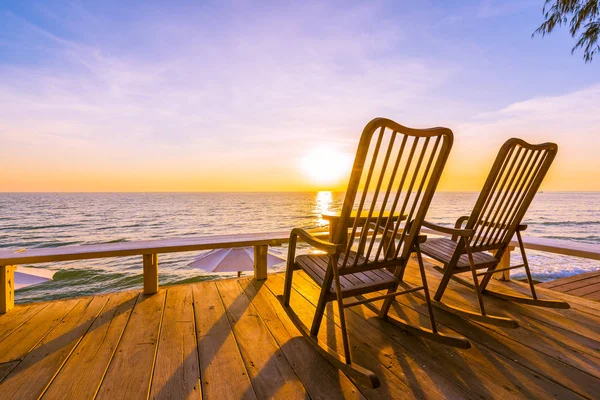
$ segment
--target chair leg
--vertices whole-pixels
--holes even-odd
[[[521,236],[520,231],[517,230],[516,234],[518,239],[520,250],[523,262],[527,277],[531,292],[532,298],[537,301],[537,295],[534,287],[533,280],[531,275],[529,266]]]
[[[359,365],[352,363],[348,363],[345,357],[340,356],[336,350],[329,348],[327,344],[320,341],[317,337],[310,334],[308,329],[297,315],[291,308],[287,308],[286,311],[292,322],[306,339],[313,348],[331,362],[333,366],[337,368],[353,380],[367,387],[374,389],[380,386],[379,378],[371,371]],[[284,296],[278,294],[277,298],[282,302]]]
[[[491,281],[493,276],[492,271],[493,271],[501,265],[501,259],[505,257],[503,256],[508,256],[509,258],[509,251],[508,254],[506,253],[499,259],[498,260],[496,264],[490,267],[486,270],[487,274],[483,277],[479,283],[479,288],[480,286],[481,293],[488,293],[487,287],[490,282]],[[505,249],[505,252],[509,250]],[[494,256],[497,256],[497,252],[496,255]]]
[[[422,257],[418,243],[415,246],[415,250],[417,254],[417,257],[423,285],[427,303],[430,314],[431,325],[433,333],[437,333],[433,316],[428,288],[426,279],[424,265]],[[393,300],[394,300],[393,296],[385,299],[383,304],[379,312],[379,318],[386,319]],[[402,281],[402,277],[404,273],[406,265],[404,265],[401,270],[399,279]],[[397,286],[388,290],[387,294],[393,293],[397,291]]]
[[[342,293],[339,275],[338,271],[334,268],[334,280],[336,291],[336,295],[338,306],[338,310],[342,337],[344,352],[345,360],[347,364],[351,364],[351,356],[349,340],[345,318],[345,312]]]
[[[284,286],[283,302],[284,306],[289,306],[292,284],[293,274],[294,270],[293,265],[294,260],[292,260],[288,259],[286,270]]]
[[[523,262],[523,265],[525,269],[531,293],[531,297],[516,295],[485,289],[491,278],[492,274],[487,274],[480,283],[481,292],[493,297],[509,301],[516,303],[525,304],[542,307],[561,309],[569,309],[570,305],[564,301],[552,300],[538,299],[533,282],[520,233],[518,230],[516,233],[519,240],[519,245]],[[453,278],[460,283],[469,287],[474,288],[475,286],[459,278]],[[492,267],[487,271],[492,271],[496,267]],[[515,327],[517,326],[516,321],[514,321]]]
[[[447,265],[443,272],[443,275],[440,282],[438,287],[434,296],[434,300],[440,302],[444,292],[452,277],[452,272],[451,270]]]
[[[286,273],[284,285],[283,306],[289,306],[290,297],[291,295],[292,281],[294,268],[296,245],[297,238],[292,234],[289,241],[288,254],[286,268]]]
[[[383,304],[379,312],[378,316],[382,319],[386,319],[393,300],[394,299],[390,297],[385,299]],[[394,272],[394,273],[401,283],[402,282],[406,266],[406,263],[400,267],[395,267],[400,269]],[[385,257],[387,258],[388,252],[395,252],[395,244],[393,240],[389,244],[388,250],[386,250]],[[397,290],[397,286],[393,288],[387,290],[387,294],[391,294]]]
[[[386,321],[391,324],[420,337],[437,342],[442,344],[464,349],[467,349],[471,347],[470,343],[464,338],[445,334],[438,332],[436,324],[426,278],[425,269],[420,249],[418,245],[414,247],[417,255],[422,281],[423,288],[418,290],[423,290],[428,308],[431,329],[413,325],[408,321],[400,318],[388,315],[389,310],[394,297],[387,297],[378,313],[378,318]],[[388,290],[388,295],[397,291],[399,283]],[[377,308],[370,304],[365,305],[372,310],[377,312]]]
[[[340,322],[344,352],[345,360],[347,364],[351,364],[351,356],[349,338],[345,318],[345,310],[343,306],[343,302],[338,302],[338,306]]]
[[[426,276],[425,269],[419,244],[417,242],[415,246],[421,276],[422,280],[422,285],[424,289],[424,293],[428,309],[429,317],[430,321],[431,329],[433,333],[437,333],[437,329],[429,292],[427,279]]]
[[[467,243],[466,247],[470,268],[472,273],[473,283],[477,297],[478,302],[481,315],[485,316],[485,311],[483,299],[481,291],[479,286],[479,282],[477,277],[477,273],[472,253],[469,245]]]
[[[485,271],[489,273],[483,277],[479,283],[479,286],[481,293],[486,293],[488,292],[487,287],[492,278],[493,274],[490,272],[494,271],[494,269],[498,267],[498,264],[495,265],[487,269],[488,270]]]
[[[319,299],[316,306],[316,309],[311,328],[310,333],[311,336],[316,337],[318,336],[319,329],[324,315],[325,309],[327,303],[326,294],[326,290],[322,289]]]
[[[378,316],[382,319],[386,319],[390,308],[394,298],[390,297],[385,299],[383,304],[379,312]],[[396,268],[394,272],[395,275],[402,283],[407,263],[404,263],[404,264]],[[395,292],[398,286],[388,289],[387,294],[391,294]],[[390,248],[392,252],[394,252],[395,244],[393,240],[390,243]],[[419,252],[421,248],[416,247],[417,252]],[[387,258],[387,251],[386,256]]]
[[[467,244],[466,248],[473,280],[473,283],[464,280],[454,275],[448,267],[443,271],[435,267],[434,268],[444,274],[436,295],[435,300],[431,305],[464,318],[489,324],[511,328],[516,328],[519,326],[516,321],[505,317],[490,315],[486,315],[483,300],[483,296],[477,276],[475,265],[470,247]],[[479,313],[458,307],[449,305],[439,301],[450,279],[454,280],[473,289],[476,293],[479,307]]]

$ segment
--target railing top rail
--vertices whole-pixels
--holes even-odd
[[[529,236],[522,236],[524,247],[527,249],[540,251],[558,254],[589,259],[600,260],[600,244],[579,243],[578,242],[560,239],[552,239]],[[443,235],[438,232],[425,228],[421,229],[421,233],[427,235],[433,234],[438,236]],[[510,242],[511,246],[518,246],[518,241],[514,239]]]
[[[113,243],[108,243],[47,248],[28,249],[20,252],[8,251],[0,251],[0,265],[26,264],[87,259],[130,256],[149,254],[156,254],[238,247],[257,246],[265,245],[276,246],[289,241],[289,231],[279,231],[277,232],[269,232],[245,234],[213,235],[198,237],[186,237]],[[327,231],[321,234],[327,235]]]
[[[535,250],[546,252],[571,256],[589,259],[600,260],[600,244],[594,244],[582,243],[559,239],[550,239],[528,236],[530,237],[522,237],[526,249]],[[511,241],[511,245],[516,246],[518,245],[517,240]]]
[[[197,237],[174,238],[140,241],[96,244],[47,248],[30,249],[19,252],[5,250],[0,252],[0,265],[34,264],[38,263],[127,256],[206,250],[218,248],[226,248],[267,245],[276,246],[289,242],[289,231],[278,231],[246,234],[214,235]],[[600,260],[600,244],[588,244],[556,239],[549,239],[526,236],[523,239],[525,247],[529,249],[596,260]],[[420,233],[440,235],[439,233],[423,228]],[[320,236],[328,236],[326,231],[315,231]],[[516,246],[518,242],[514,241],[511,244]]]

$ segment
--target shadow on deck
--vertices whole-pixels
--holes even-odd
[[[305,398],[324,399],[347,398],[594,398],[600,393],[600,308],[597,303],[541,288],[540,295],[568,300],[572,308],[567,310],[543,309],[488,298],[489,311],[517,319],[522,327],[509,329],[469,322],[436,309],[436,318],[442,331],[466,336],[474,346],[468,350],[460,350],[425,341],[377,319],[370,308],[359,305],[348,310],[347,319],[355,361],[378,374],[383,385],[375,390],[356,385],[319,355],[301,336],[275,297],[283,292],[283,274],[274,274],[261,283],[250,278],[204,282],[163,288],[155,295],[145,296],[137,292],[123,292],[90,297],[18,306],[7,314],[0,316],[0,398],[5,399],[51,399],[126,398],[203,398]],[[291,304],[305,324],[310,325],[319,291],[305,274],[296,272]],[[407,320],[428,326],[426,307],[421,297],[410,295],[398,298],[391,312]],[[341,348],[336,308],[329,304],[319,337],[333,348]],[[476,307],[475,295],[467,288],[452,281],[445,296],[447,302],[465,308]],[[407,281],[418,282],[417,270],[411,265],[406,274]],[[496,286],[507,285],[526,294],[523,284],[493,282]],[[439,274],[429,269],[429,283],[434,288],[439,281]]]

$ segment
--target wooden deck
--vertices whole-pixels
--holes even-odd
[[[596,271],[588,273],[572,276],[565,278],[558,279],[540,284],[536,287],[542,287],[569,294],[575,296],[583,297],[589,300],[600,301],[600,271]]]
[[[206,398],[210,399],[295,398],[331,399],[342,398],[597,398],[600,391],[600,307],[594,302],[541,288],[540,294],[568,300],[573,307],[568,310],[541,309],[488,298],[488,311],[516,318],[522,326],[517,329],[506,329],[469,322],[444,312],[435,312],[442,331],[460,333],[474,344],[470,350],[458,350],[419,339],[373,317],[375,313],[367,305],[348,309],[347,316],[355,360],[380,375],[382,386],[374,390],[355,385],[320,356],[301,336],[275,297],[283,292],[283,275],[276,274],[261,282],[250,279],[222,280],[162,288],[156,295],[144,295],[139,292],[123,292],[90,297],[18,306],[0,318],[0,399],[83,399]],[[292,306],[307,325],[311,322],[319,290],[303,273],[295,273]],[[413,295],[399,298],[391,312],[414,322],[428,323],[423,299]],[[341,343],[334,306],[329,305],[320,334],[322,339],[335,349]],[[449,302],[466,308],[475,306],[475,296],[467,288],[452,282],[445,298]],[[509,285],[524,293],[524,286],[514,282],[494,282],[494,286]],[[406,279],[417,283],[416,268],[410,267]],[[440,275],[430,270],[430,285],[436,287]]]

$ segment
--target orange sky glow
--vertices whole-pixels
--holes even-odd
[[[362,128],[374,117],[384,117],[413,128],[448,127],[455,133],[455,143],[438,189],[449,191],[479,191],[499,147],[511,136],[533,143],[552,141],[559,145],[559,153],[541,189],[551,191],[600,191],[600,86],[598,60],[585,64],[578,54],[571,55],[572,40],[566,33],[531,39],[541,17],[541,4],[520,1],[475,3],[416,2],[400,7],[394,2],[359,2],[340,6],[333,3],[311,1],[270,4],[238,2],[179,3],[145,1],[143,7],[128,7],[122,2],[66,2],[52,6],[39,1],[34,8],[14,2],[0,7],[0,26],[6,27],[0,45],[0,192],[173,191],[293,191],[344,190]]]

